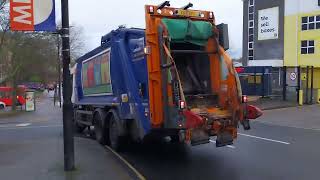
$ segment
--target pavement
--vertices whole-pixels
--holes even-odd
[[[276,97],[278,98],[272,98],[268,97],[262,98],[250,97],[255,100],[253,100],[248,102],[248,104],[254,105],[254,106],[258,107],[263,110],[268,110],[284,108],[290,107],[294,107],[298,106],[298,103],[295,101],[291,100],[283,101],[282,98]]]
[[[25,113],[14,117],[0,118],[0,171],[1,179],[12,180],[20,179],[29,180],[83,180],[92,179],[96,180],[103,179],[126,180],[133,179],[138,179],[136,174],[129,168],[110,150],[100,145],[92,139],[81,137],[75,137],[75,156],[76,170],[68,173],[64,172],[63,142],[62,119],[61,109],[53,106],[52,100],[48,98],[38,103],[36,112]]]

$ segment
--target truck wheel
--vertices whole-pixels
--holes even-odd
[[[104,124],[105,115],[104,114],[101,110],[99,112],[99,109],[97,113],[95,113],[94,118],[94,128],[96,139],[100,144],[105,145],[107,143],[106,136],[106,128],[103,127],[105,127]]]
[[[109,123],[109,134],[110,144],[111,148],[117,151],[121,151],[122,146],[123,144],[123,140],[121,136],[120,135],[120,128],[117,122],[118,119],[119,121],[119,117],[115,114],[114,114],[112,115],[111,115]]]
[[[3,104],[0,104],[0,110],[1,110],[5,108]]]
[[[180,143],[180,140],[179,135],[172,135],[173,136],[170,136],[172,144],[173,143]]]
[[[82,133],[86,127],[85,125],[80,124],[75,121],[74,123],[75,131],[78,133]]]
[[[74,128],[75,132],[80,133],[82,133],[86,127],[86,126],[77,122],[77,115],[75,111],[74,112],[73,121],[74,124]]]

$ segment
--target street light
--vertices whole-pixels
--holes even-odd
[[[68,0],[61,0],[62,27],[61,29],[62,45],[63,70],[63,125],[64,147],[64,167],[65,171],[71,171],[75,169],[74,154],[74,147],[73,130],[73,126],[72,117],[73,115],[71,99],[71,80],[69,67],[70,63],[70,50],[69,27],[69,19]]]

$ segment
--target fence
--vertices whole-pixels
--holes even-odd
[[[299,92],[303,94],[302,96],[304,104],[312,104],[320,101],[320,68],[316,68],[312,66],[292,66],[276,67],[265,66],[261,67],[240,67],[236,68],[241,82],[243,93],[247,95],[260,96],[264,97],[277,98],[286,101],[299,102]]]

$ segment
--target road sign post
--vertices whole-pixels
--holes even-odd
[[[62,49],[63,71],[63,125],[64,147],[64,167],[65,171],[71,171],[75,169],[74,156],[74,149],[73,128],[73,124],[72,120],[73,112],[72,114],[71,92],[72,92],[70,71],[69,67],[70,63],[70,50],[69,27],[69,17],[68,4],[68,0],[61,0],[62,25],[61,33],[62,41]]]

